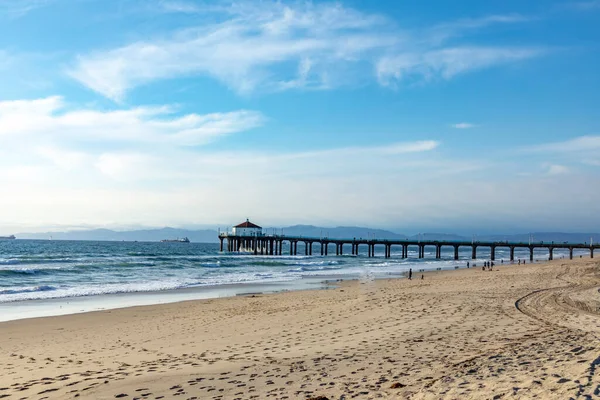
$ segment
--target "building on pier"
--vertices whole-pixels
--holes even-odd
[[[233,227],[232,230],[232,236],[262,236],[262,227],[250,222],[248,218],[246,221],[240,224]]]

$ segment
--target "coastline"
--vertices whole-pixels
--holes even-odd
[[[289,291],[319,289],[325,289],[329,286],[327,279],[315,278],[307,278],[302,280],[290,281],[245,283],[213,285],[156,291],[107,294],[49,299],[39,299],[0,303],[0,323],[9,321],[33,318],[42,318],[127,308],[134,307],[159,305],[191,301],[233,297],[251,293],[269,294]]]
[[[124,308],[60,316],[0,322],[0,362],[8,368],[0,393],[22,397],[19,391],[51,398],[111,398],[124,393],[129,398],[176,398],[177,392],[199,398],[306,398],[319,395],[337,399],[341,396],[412,398],[476,398],[507,394],[519,397],[564,398],[576,393],[591,394],[600,384],[594,365],[600,346],[598,262],[588,259],[500,267],[494,271],[482,271],[478,268],[424,272],[425,280],[389,279],[341,282],[337,290],[312,290],[220,298]]]
[[[254,281],[245,282],[201,285],[170,289],[110,293],[65,297],[19,300],[4,302],[0,302],[0,323],[13,320],[75,314],[140,306],[148,306],[188,301],[230,297],[241,295],[247,292],[266,294],[298,290],[325,289],[329,288],[332,281],[364,280],[377,279],[403,278],[407,277],[409,264],[406,270],[372,273],[367,268],[361,273],[328,274],[310,275],[304,276],[299,279]],[[413,269],[415,276],[419,274],[468,268],[466,264],[468,260],[455,261],[451,260],[431,261],[426,264],[414,264]],[[517,266],[517,262],[502,264],[498,262],[496,266]],[[548,260],[536,260],[537,264]]]

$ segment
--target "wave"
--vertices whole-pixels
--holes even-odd
[[[24,287],[16,289],[6,289],[0,290],[0,295],[6,295],[14,294],[29,293],[54,291],[58,288],[48,285],[39,285],[41,286],[29,287]]]
[[[0,269],[0,277],[23,276],[44,275],[48,275],[53,273],[46,270],[28,269]]]
[[[288,269],[288,272],[305,272],[324,271],[341,270],[344,268],[340,267],[336,267],[320,266],[315,267],[303,266],[299,266],[301,267],[290,269]]]
[[[7,265],[40,264],[55,264],[59,263],[66,264],[79,262],[83,259],[79,258],[61,257],[19,257],[17,258],[13,258],[0,260],[0,265]]]
[[[287,281],[295,279],[294,277],[284,277],[267,274],[243,274],[235,276],[229,276],[226,280],[221,277],[216,277],[212,279],[192,280],[181,280],[177,279],[169,280],[123,283],[118,283],[80,286],[72,287],[62,287],[58,288],[50,285],[42,285],[34,287],[23,287],[0,290],[0,303],[5,303],[31,300],[54,299],[132,293],[154,292],[204,286],[217,286],[231,284],[238,284],[258,282],[278,282]]]
[[[259,260],[252,262],[244,263],[245,265],[260,266],[274,267],[281,266],[288,266],[291,264],[286,262],[278,261]]]

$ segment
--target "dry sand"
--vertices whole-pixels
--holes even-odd
[[[417,399],[497,399],[501,398],[584,399],[600,397],[600,272],[599,263],[584,259],[573,261],[560,260],[543,265],[503,266],[492,272],[470,269],[427,274],[424,280],[386,280],[371,282],[345,282],[339,289],[187,302],[0,323],[0,398],[15,399],[63,398],[124,399],[144,398],[209,399],[292,399],[324,396],[330,399],[370,398]]]

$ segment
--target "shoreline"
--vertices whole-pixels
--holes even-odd
[[[120,293],[45,299],[37,299],[0,303],[0,324],[17,320],[37,318],[50,318],[59,316],[120,309],[178,303],[189,301],[199,301],[232,297],[255,293],[268,294],[292,291],[315,290],[316,285],[318,290],[328,289],[328,279],[316,279],[308,278],[294,281],[265,282],[212,285],[155,291]]]
[[[387,279],[340,282],[336,290],[312,290],[230,297],[115,309],[51,317],[17,320],[0,323],[0,362],[6,367],[0,394],[15,398],[28,397],[111,399],[117,397],[146,399],[189,398],[233,399],[326,397],[332,399],[346,398],[477,399],[497,396],[554,399],[591,395],[600,387],[600,373],[596,374],[595,362],[600,351],[600,262],[588,258],[498,268],[488,272],[478,267],[425,272],[425,279]]]
[[[317,276],[307,276],[297,280],[236,283],[188,287],[182,288],[152,291],[126,292],[43,299],[20,300],[9,302],[0,303],[0,324],[8,321],[36,318],[42,318],[127,308],[148,306],[233,297],[243,295],[247,292],[270,294],[292,291],[319,290],[330,289],[333,281],[359,281],[366,278],[356,274],[324,275]],[[471,260],[459,260],[460,266],[451,267],[447,266],[434,269],[421,268],[412,270],[414,275],[425,274],[453,271],[470,268],[465,265],[468,261],[473,265]],[[386,279],[403,279],[407,277],[408,271],[400,273],[391,273],[387,276],[382,275],[372,278],[377,280]],[[497,263],[495,267],[518,267],[517,261],[513,263],[509,262],[505,264]],[[535,260],[534,264],[554,262],[562,259],[550,260]],[[441,260],[446,263],[451,260]]]

